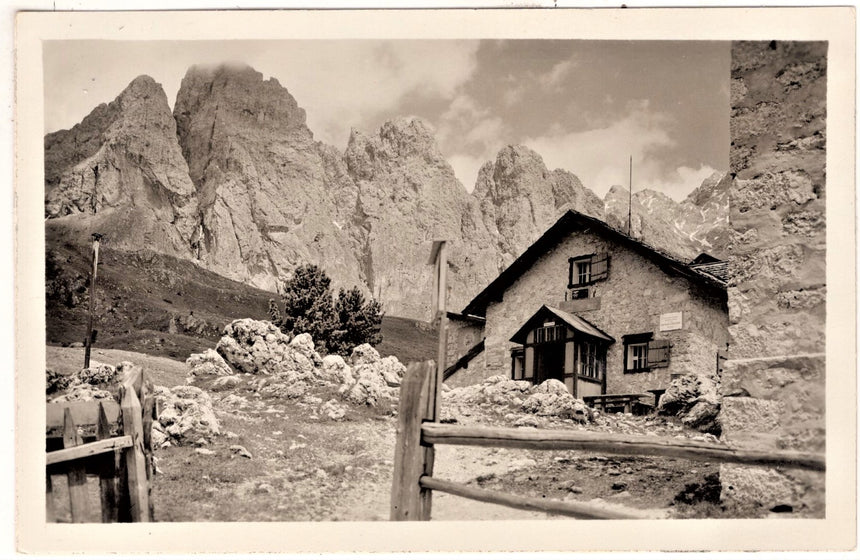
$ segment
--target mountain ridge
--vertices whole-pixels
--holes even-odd
[[[146,247],[191,261],[228,278],[271,291],[301,262],[317,263],[329,272],[336,288],[357,285],[383,302],[388,313],[427,319],[432,279],[426,260],[433,240],[446,239],[450,244],[449,308],[459,308],[542,234],[565,210],[572,209],[602,219],[622,231],[626,230],[627,194],[613,187],[603,201],[568,170],[549,170],[539,155],[525,146],[509,145],[481,167],[472,193],[466,190],[439,149],[432,125],[416,117],[395,117],[370,134],[353,128],[344,152],[314,139],[298,101],[274,78],[267,79],[248,65],[191,66],[183,79],[172,112],[162,87],[146,75],[134,79],[112,103],[99,105],[74,128],[45,136],[46,224],[84,243],[89,232],[107,230],[108,240],[119,248]],[[726,177],[714,174],[680,204],[657,192],[634,192],[634,237],[686,258],[722,239],[708,224],[722,224],[719,214],[723,202],[727,219]]]

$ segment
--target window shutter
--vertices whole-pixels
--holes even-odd
[[[606,253],[598,253],[592,257],[591,274],[591,282],[602,280],[604,280],[608,277],[609,259],[609,255]]]
[[[670,341],[663,339],[661,340],[653,340],[648,342],[647,363],[648,367],[668,367],[670,355]]]

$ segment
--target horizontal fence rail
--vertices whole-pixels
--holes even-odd
[[[123,436],[115,438],[101,440],[47,453],[46,461],[46,465],[50,465],[72,460],[79,459],[130,447],[132,446],[132,440],[131,436]]]
[[[536,511],[549,514],[569,516],[581,519],[648,519],[648,516],[595,506],[583,503],[574,503],[551,499],[526,497],[500,492],[471,487],[464,484],[447,481],[427,476],[422,476],[419,481],[420,486],[426,489],[435,490],[473,500],[496,504],[523,510]]]
[[[515,448],[590,451],[611,454],[660,456],[702,461],[712,461],[761,466],[797,468],[825,472],[825,456],[820,454],[785,451],[765,451],[741,449],[695,441],[680,441],[676,439],[647,436],[595,433],[565,430],[541,430],[525,428],[506,428],[463,426],[435,423],[423,423],[421,429],[422,444],[427,445],[444,444]]]

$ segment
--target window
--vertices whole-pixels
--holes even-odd
[[[511,350],[512,366],[512,379],[517,380],[521,380],[524,378],[525,368],[525,353],[523,347],[516,347]]]
[[[602,253],[594,254],[575,257],[569,259],[569,280],[568,289],[580,288],[608,278],[609,255]]]
[[[653,333],[640,333],[621,337],[624,343],[624,373],[644,372],[649,371],[653,368],[668,367],[671,344],[666,340],[653,340]]]
[[[536,328],[534,332],[534,343],[537,344],[564,340],[566,332],[565,326],[558,326],[553,324]]]
[[[601,380],[605,374],[606,354],[606,346],[591,340],[576,340],[574,347],[575,369],[576,374],[580,376],[596,380]]]

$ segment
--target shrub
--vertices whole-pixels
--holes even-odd
[[[322,269],[315,265],[307,264],[298,267],[290,280],[284,282],[283,295],[283,311],[274,301],[270,301],[269,314],[272,320],[283,332],[293,335],[306,332],[311,335],[320,353],[336,353],[347,355],[357,346],[363,343],[376,344],[381,343],[380,327],[382,316],[380,303],[373,299],[367,301],[358,287],[347,290],[340,290],[336,299],[332,295],[331,280]]]

